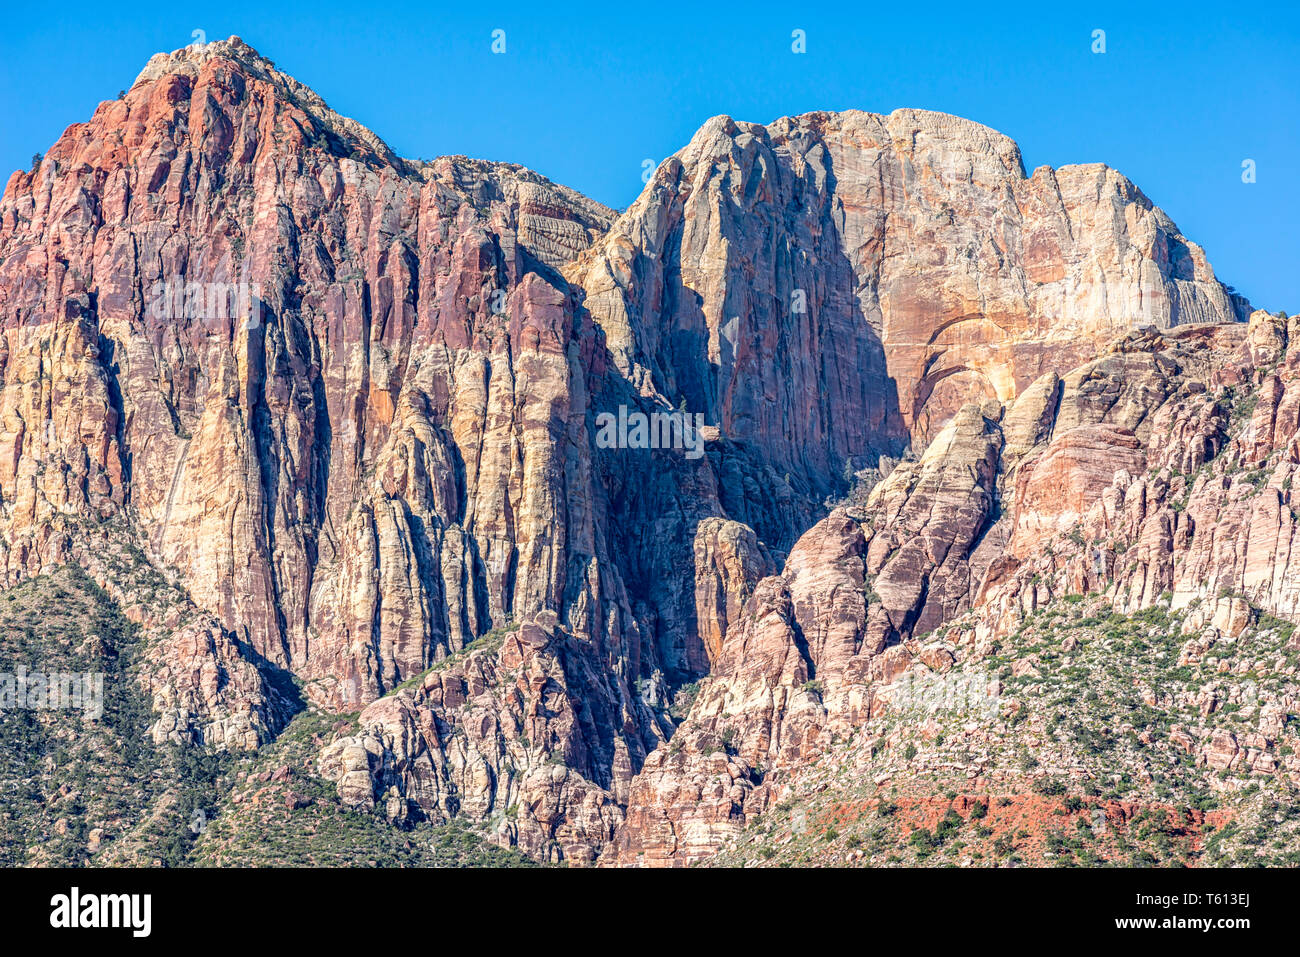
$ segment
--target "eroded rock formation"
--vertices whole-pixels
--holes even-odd
[[[296,705],[283,682],[295,675],[312,705],[361,717],[326,746],[317,765],[351,805],[393,818],[466,816],[505,842],[550,860],[681,863],[706,855],[835,735],[875,714],[889,681],[916,660],[945,664],[916,638],[964,614],[987,614],[990,634],[1061,587],[1106,590],[1125,608],[1229,584],[1291,614],[1289,460],[1296,430],[1286,323],[1230,324],[1246,307],[1217,281],[1204,255],[1124,177],[1101,165],[1025,171],[1012,141],[969,121],[923,111],[816,113],[763,125],[711,119],[622,216],[518,166],[451,157],[415,164],[234,38],[155,57],[125,95],[67,130],[33,170],[12,175],[0,203],[0,577],[9,584],[72,560],[124,595],[150,576],[137,615],[153,629],[148,669],[160,741],[248,748],[270,739]],[[597,445],[595,417],[622,409],[703,416],[705,455]],[[1248,491],[1204,465],[1238,460],[1273,477]],[[1249,429],[1233,431],[1231,409],[1259,389]],[[682,693],[703,679],[682,727]],[[131,576],[106,553],[133,555]]]
[[[774,460],[823,482],[851,458],[856,466],[885,440],[907,432],[921,449],[963,403],[988,398],[1006,404],[1041,374],[1073,367],[1117,334],[1140,324],[1165,326],[1243,319],[1245,305],[1219,285],[1203,253],[1124,176],[1100,164],[1037,169],[1027,178],[1017,144],[997,132],[961,118],[918,110],[899,110],[887,116],[861,112],[811,113],[762,126],[717,116],[703,126],[685,149],[661,163],[649,187],[606,236],[565,272],[586,290],[588,306],[605,331],[616,363],[638,384],[702,408],[728,435],[774,448]]]
[[[902,465],[872,491],[864,508],[839,508],[799,539],[780,575],[758,583],[742,628],[730,630],[716,665],[670,744],[651,754],[633,786],[625,823],[603,860],[612,864],[682,865],[707,858],[781,797],[832,747],[889,710],[900,674],[944,674],[960,655],[979,662],[1032,622],[1035,612],[1066,596],[1099,596],[1120,613],[1158,607],[1184,611],[1182,664],[1201,661],[1221,641],[1225,649],[1253,620],[1257,610],[1289,618],[1297,613],[1291,480],[1300,462],[1300,397],[1294,323],[1256,311],[1248,324],[1202,326],[1160,333],[1149,327],[1121,338],[1098,358],[1059,378],[1044,379],[998,422],[971,404],[956,414],[917,463]],[[1278,712],[1299,699],[1293,669],[1282,658],[1254,661],[1261,674],[1293,676],[1252,706],[1251,751],[1224,730],[1176,728],[1177,744],[1211,768],[1237,767],[1300,779],[1300,766],[1278,748]],[[1037,674],[1038,663],[1030,656],[1012,664],[1011,675]],[[1152,706],[1176,705],[1148,692]]]

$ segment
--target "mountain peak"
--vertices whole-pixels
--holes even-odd
[[[273,74],[281,76],[273,61],[263,56],[236,34],[224,40],[194,43],[169,52],[160,52],[152,56],[135,82],[154,80],[164,75],[177,73],[195,76],[204,64],[216,59],[226,59],[238,64],[250,73],[268,78]]]
[[[399,167],[404,165],[403,160],[374,132],[359,122],[335,112],[315,90],[286,73],[280,71],[272,60],[262,55],[236,34],[227,39],[194,44],[166,53],[159,53],[152,56],[133,84],[133,90],[142,83],[149,83],[168,75],[180,75],[196,78],[208,64],[220,61],[235,64],[245,75],[271,84],[280,97],[294,103],[343,137],[358,139],[385,161]]]

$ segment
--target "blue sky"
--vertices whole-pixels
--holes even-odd
[[[639,194],[644,159],[660,159],[680,148],[707,117],[721,113],[759,122],[816,109],[865,109],[884,113],[906,105],[960,114],[998,129],[1019,141],[1027,167],[1101,161],[1124,172],[1206,250],[1219,276],[1266,309],[1300,309],[1300,4],[1186,2],[1141,12],[1126,4],[1022,4],[1004,9],[982,4],[713,4],[644,2],[583,4],[295,3],[89,3],[71,0],[53,8],[31,3],[9,7],[0,39],[0,179],[48,148],[68,124],[86,119],[98,103],[129,85],[152,53],[185,46],[199,29],[211,40],[238,34],[284,70],[316,89],[334,109],[371,127],[402,155],[427,158],[451,152],[521,163],[618,209]],[[492,54],[492,30],[506,30],[506,54]],[[807,53],[791,53],[791,32],[805,30]],[[1255,160],[1256,183],[1242,183],[1242,162]],[[1096,29],[1105,30],[1106,53],[1091,52]]]

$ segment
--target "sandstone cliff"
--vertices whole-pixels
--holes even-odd
[[[845,739],[890,725],[915,681],[938,681],[955,666],[1007,661],[1002,679],[1040,678],[1042,652],[1021,650],[1022,635],[1058,614],[1061,600],[1092,597],[1114,617],[1161,608],[1178,619],[1143,634],[1176,642],[1167,666],[1188,689],[1180,694],[1149,692],[1147,704],[1175,717],[1186,707],[1201,708],[1200,721],[1167,724],[1158,738],[1190,754],[1207,775],[1230,768],[1277,778],[1283,794],[1300,785],[1294,727],[1284,718],[1300,693],[1292,626],[1256,629],[1237,641],[1258,616],[1294,617],[1297,611],[1290,495],[1300,445],[1294,323],[1257,311],[1248,324],[1142,330],[1123,337],[1088,364],[1028,389],[1004,416],[1001,406],[964,406],[915,464],[905,463],[872,489],[864,504],[839,507],[799,540],[780,575],[759,582],[740,628],[729,630],[717,663],[669,745],[654,752],[633,785],[626,822],[605,860],[623,864],[687,864],[710,856],[786,796]],[[960,707],[955,722],[970,741],[984,744],[1014,716],[1001,711],[970,716]],[[1246,702],[1245,724],[1227,731],[1207,718],[1219,706]],[[1067,654],[1089,639],[1095,616],[1073,631],[1053,629]],[[970,774],[983,777],[1008,768],[988,756]],[[1204,690],[1218,675],[1237,676],[1239,688]],[[1150,689],[1136,661],[1117,673]],[[1249,785],[1249,777],[1213,784],[1230,795]],[[1009,705],[994,685],[993,705]]]
[[[1126,178],[1101,164],[1038,169],[1027,178],[1016,143],[993,130],[954,116],[900,109],[887,116],[861,112],[811,113],[762,126],[716,116],[678,153],[661,163],[646,191],[602,239],[565,272],[586,290],[587,305],[605,330],[615,362],[641,386],[684,397],[734,437],[773,448],[778,461],[824,481],[851,458],[856,466],[901,433],[923,447],[964,402],[988,398],[1007,403],[1040,374],[1074,365],[1116,334],[1140,324],[1171,325],[1244,319],[1245,304],[1219,285],[1203,252]]]
[[[0,207],[0,583],[9,586],[70,562],[82,565],[145,626],[156,741],[252,750],[272,740],[301,702],[360,717],[323,744],[314,766],[348,806],[393,820],[466,818],[501,842],[548,860],[678,863],[702,857],[770,801],[782,774],[816,760],[830,737],[873,719],[884,687],[922,654],[914,638],[967,614],[1013,617],[1067,587],[1103,592],[1132,610],[1160,595],[1269,583],[1269,608],[1292,614],[1283,504],[1266,519],[1197,472],[1237,441],[1256,464],[1290,443],[1286,323],[1231,324],[1247,307],[1218,282],[1203,253],[1126,179],[1101,165],[1025,172],[1014,142],[972,122],[926,112],[812,114],[767,125],[710,119],[622,216],[518,166],[453,157],[412,163],[235,38],[154,57],[124,96],[70,127],[33,170],[10,177]],[[595,417],[622,409],[703,416],[705,455],[599,446]],[[1248,441],[1225,425],[1223,389],[1263,390]],[[1121,561],[1111,531],[1119,505],[1148,548]],[[1222,552],[1259,521],[1259,543],[1228,566]],[[1181,521],[1163,512],[1171,488],[1189,490]],[[1152,469],[1181,470],[1184,485],[1144,485]],[[1138,324],[1153,327],[1101,354]],[[1081,535],[1091,552],[1056,545]]]

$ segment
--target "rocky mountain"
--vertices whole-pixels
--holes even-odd
[[[1047,795],[1101,793],[1122,776],[1139,809],[1152,810],[1159,754],[1187,756],[1175,780],[1181,790],[1229,798],[1261,783],[1292,802],[1300,766],[1295,714],[1300,646],[1285,618],[1296,615],[1289,556],[1296,518],[1289,503],[1296,457],[1297,356],[1288,349],[1295,323],[1256,312],[1249,323],[1132,332],[1065,377],[1048,372],[1007,409],[991,404],[963,406],[916,463],[903,463],[861,500],[838,507],[799,540],[780,575],[762,581],[668,746],[653,753],[636,780],[612,863],[690,863],[706,858],[799,788],[807,771],[857,737],[856,767],[870,773],[865,806],[891,802],[917,749],[915,723],[932,745],[918,770],[934,776],[932,795],[954,787],[976,803],[1052,785]],[[1086,726],[1087,755],[1065,747],[1064,724]],[[1135,750],[1121,763],[1114,749],[1125,740]],[[1086,599],[1092,614],[1065,613]]]
[[[209,862],[247,861],[239,829],[269,826],[243,802],[264,791],[260,753],[291,754],[285,829],[299,812],[343,829],[350,849],[380,841],[390,863],[431,859],[378,834],[446,824],[550,863],[683,864],[710,858],[810,782],[846,739],[886,734],[892,689],[920,674],[965,673],[1003,653],[1011,670],[1045,654],[1006,641],[1042,609],[1082,595],[1122,617],[1161,607],[1207,652],[1220,638],[1219,614],[1294,616],[1290,561],[1290,323],[1252,310],[1217,280],[1203,252],[1131,183],[1103,165],[1025,171],[1014,142],[970,121],[924,111],[813,113],[761,126],[716,116],[659,168],[639,199],[621,215],[519,166],[453,157],[410,162],[234,37],[154,57],[129,90],[68,130],[32,170],[13,174],[0,201],[0,582],[12,590],[80,566],[142,634],[132,678],[151,701],[150,742],[205,754],[235,752],[241,770],[223,775],[216,830],[185,851]],[[1295,783],[1287,742],[1288,671],[1246,748],[1251,772]],[[1222,729],[1181,727],[1194,751]],[[636,441],[637,415],[664,441]],[[384,825],[352,829],[348,815]],[[335,844],[310,859],[338,860]]]
[[[1041,167],[1027,178],[1018,147],[1008,137],[961,118],[916,110],[899,110],[887,116],[858,112],[808,114],[763,126],[717,117],[705,123],[686,148],[662,163],[644,194],[567,273],[585,289],[587,306],[605,331],[615,363],[634,381],[702,408],[729,433],[771,447],[774,460],[825,476],[870,448],[904,436],[922,449],[963,403],[987,398],[1007,404],[1040,374],[1074,366],[1115,335],[1141,324],[1165,326],[1244,319],[1246,306],[1218,284],[1204,254],[1124,176],[1102,165]]]

